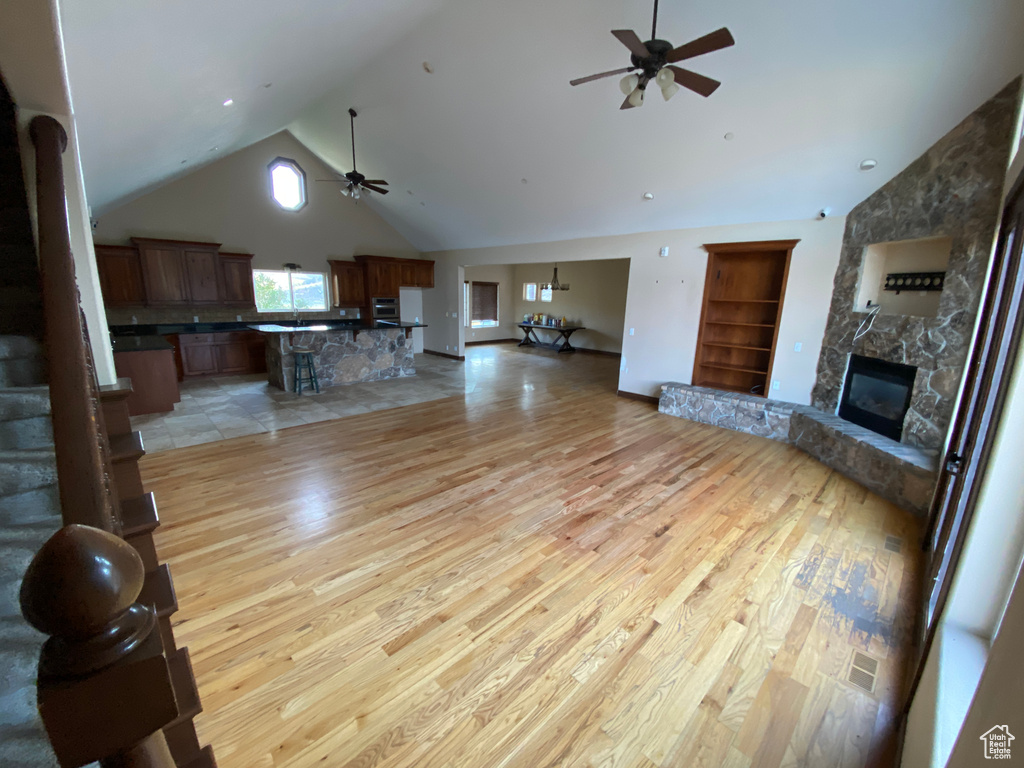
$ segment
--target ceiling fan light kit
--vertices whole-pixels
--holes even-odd
[[[724,27],[678,47],[665,40],[658,39],[656,35],[657,26],[658,0],[655,0],[651,39],[644,43],[633,30],[612,30],[612,34],[629,49],[631,66],[572,80],[569,84],[573,86],[612,76],[628,73],[620,82],[620,88],[626,96],[620,110],[642,106],[647,85],[652,79],[661,90],[663,97],[667,102],[682,86],[707,98],[720,86],[720,82],[675,65],[675,63],[719,50],[734,45],[735,41],[728,29]]]

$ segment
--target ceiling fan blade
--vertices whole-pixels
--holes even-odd
[[[388,182],[381,180],[374,180],[368,179],[364,180],[363,184],[370,184],[388,186]]]
[[[342,183],[347,182],[347,179],[341,178],[336,179],[316,179],[315,181],[319,182]]]
[[[717,90],[721,82],[682,68],[670,65],[668,68],[674,73],[676,83],[693,91],[705,97],[709,96]]]
[[[641,59],[649,57],[650,53],[646,47],[634,31],[630,30],[612,30],[611,33],[631,51],[636,56]]]
[[[381,188],[373,185],[366,182],[363,182],[361,186],[367,189],[371,190],[380,194],[384,195],[388,194],[389,190]]]
[[[615,75],[628,73],[634,71],[636,67],[628,67],[620,69],[614,70],[576,79],[570,81],[570,85],[574,86]]]
[[[672,63],[691,58],[722,49],[734,45],[735,41],[727,28],[723,27],[702,37],[675,48],[667,54],[666,61]]]

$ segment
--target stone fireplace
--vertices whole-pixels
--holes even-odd
[[[813,406],[826,414],[839,414],[851,356],[916,368],[901,432],[894,439],[929,452],[942,450],[969,347],[997,224],[1020,87],[1019,77],[947,134],[919,158],[855,208],[848,217],[812,398]],[[937,295],[937,306],[919,314],[897,314],[858,305],[865,294],[866,271],[872,268],[873,249],[917,243],[940,241],[948,248],[943,289]]]
[[[917,371],[917,367],[904,365],[858,355],[851,355],[838,412],[841,418],[869,429],[876,433],[897,441],[901,438],[905,416],[909,408]]]

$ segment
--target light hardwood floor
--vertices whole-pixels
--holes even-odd
[[[190,649],[206,712],[197,719],[201,738],[214,745],[221,768],[276,766],[688,766],[857,766],[882,764],[908,654],[920,567],[916,520],[789,446],[658,414],[653,406],[614,397],[617,360],[591,355],[560,356],[508,347],[472,348],[462,396],[146,456],[142,467],[163,519],[156,543],[172,565],[179,601],[176,634]],[[873,695],[845,682],[855,649],[880,661]],[[887,535],[903,540],[900,553],[885,548]]]

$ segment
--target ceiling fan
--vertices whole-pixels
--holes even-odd
[[[661,89],[664,99],[669,100],[682,86],[708,98],[722,83],[673,64],[734,45],[735,41],[728,29],[724,27],[678,47],[674,47],[670,42],[658,39],[656,33],[659,0],[655,0],[651,40],[643,43],[633,30],[612,30],[612,34],[630,50],[632,66],[571,80],[570,85],[575,86],[595,80],[631,72],[621,80],[620,87],[627,97],[619,109],[627,109],[642,106],[647,85],[652,79]]]
[[[353,171],[343,174],[339,174],[337,179],[320,179],[316,180],[334,183],[342,182],[344,185],[341,191],[343,195],[350,196],[358,201],[362,194],[362,190],[372,191],[385,195],[390,191],[382,187],[389,184],[383,180],[367,180],[365,176],[356,171],[354,127],[354,120],[357,114],[351,107],[348,111],[350,115],[352,145]]]

